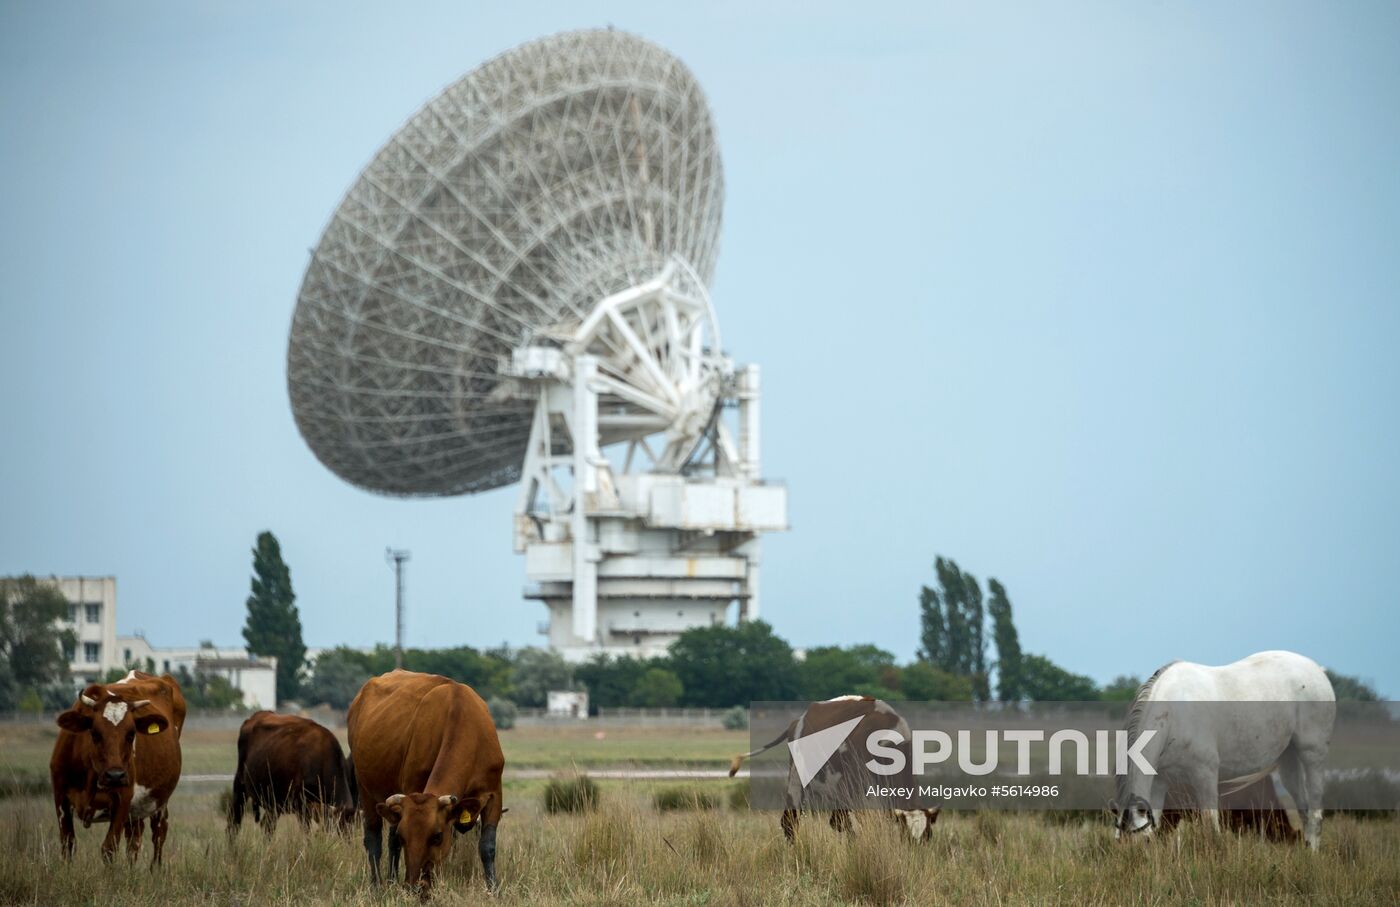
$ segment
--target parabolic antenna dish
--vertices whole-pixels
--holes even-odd
[[[339,476],[362,488],[391,495],[432,496],[479,492],[519,479],[534,406],[502,390],[513,349],[580,323],[600,299],[653,278],[677,257],[708,285],[716,257],[723,191],[720,159],[708,106],[696,80],[679,60],[654,44],[624,32],[597,30],[561,34],[520,46],[488,62],[451,85],[414,115],[375,156],[335,211],[313,255],[298,296],[288,350],[288,385],[296,424],[316,456]]]

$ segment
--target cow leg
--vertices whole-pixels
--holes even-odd
[[[799,824],[799,812],[795,809],[785,809],[781,818],[781,826],[786,839],[790,843],[794,841]]]
[[[160,806],[151,816],[151,833],[153,848],[152,869],[162,864],[163,848],[168,831],[170,821],[169,817],[168,804]]]
[[[111,862],[118,844],[125,829],[130,807],[131,793],[130,788],[124,788],[120,792],[112,794],[116,803],[110,807],[109,826],[101,847],[102,856],[104,861]]]
[[[480,831],[478,850],[488,891],[495,891],[498,885],[495,867],[497,825],[492,825],[482,824]]]
[[[279,815],[279,809],[275,801],[262,804],[260,809],[255,796],[254,812],[264,833],[270,837],[274,835]]]
[[[59,826],[61,850],[65,859],[72,859],[75,843],[75,834],[73,820],[73,808],[66,791],[60,789],[55,792],[55,804]]]
[[[833,810],[830,819],[830,824],[831,828],[839,833],[853,832],[853,824],[850,810]]]
[[[133,862],[138,858],[146,823],[141,819],[129,819],[125,824],[125,830],[127,845],[127,854],[129,861]]]
[[[374,808],[364,809],[364,831],[363,840],[369,864],[372,883],[377,884],[381,881],[379,866],[382,850],[382,832],[383,820]],[[366,797],[365,802],[370,802]]]
[[[402,843],[397,833],[396,826],[391,823],[388,830],[389,848],[389,860],[388,877],[391,882],[397,880],[398,872],[398,866],[402,847]]]

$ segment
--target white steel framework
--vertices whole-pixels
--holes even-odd
[[[759,370],[753,364],[739,371],[718,351],[718,327],[705,287],[684,261],[676,258],[652,280],[605,298],[581,322],[553,334],[557,345],[524,345],[515,351],[510,372],[519,379],[518,393],[536,400],[516,511],[515,548],[526,555],[530,594],[548,604],[550,645],[576,661],[598,651],[658,654],[688,627],[724,621],[729,604],[738,600],[740,620],[758,616],[760,532],[786,528],[786,489],[759,481]],[[722,413],[728,403],[738,409],[738,443]],[[603,451],[614,448],[617,462]]]

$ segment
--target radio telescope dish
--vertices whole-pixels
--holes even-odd
[[[786,488],[760,478],[759,366],[737,366],[721,351],[718,322],[708,294],[717,248],[723,191],[720,160],[708,105],[690,72],[668,52],[638,37],[610,30],[566,33],[524,45],[481,66],[428,103],[379,151],[336,209],[307,268],[292,320],[287,379],[296,423],[315,455],[337,475],[364,489],[394,495],[425,496],[471,493],[519,482],[512,541],[526,562],[527,596],[546,604],[550,647],[576,661],[603,652],[657,656],[686,629],[722,622],[737,601],[740,619],[757,618],[762,532],[786,529]]]
[[[723,194],[721,164],[709,108],[693,76],[679,60],[653,43],[623,32],[596,30],[560,34],[520,46],[480,66],[427,103],[377,153],[336,209],[310,261],[298,296],[288,350],[288,384],[296,425],[317,457],[337,475],[362,488],[391,495],[434,496],[479,492],[519,480],[536,408],[504,376],[517,346],[557,344],[606,297],[654,278],[673,262],[705,290],[714,270]],[[708,342],[718,345],[711,316]]]

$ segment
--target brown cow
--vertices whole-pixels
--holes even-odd
[[[373,882],[380,882],[379,864],[383,820],[390,822],[390,880],[396,877],[400,848],[406,863],[405,880],[427,898],[436,869],[444,863],[450,851],[454,831],[465,832],[480,823],[479,853],[488,889],[496,889],[495,859],[497,826],[504,811],[501,780],[504,761],[495,727],[485,703],[470,687],[441,676],[396,670],[367,681],[349,707],[348,724],[351,758],[365,825],[364,839]]]
[[[758,749],[733,757],[729,773],[732,778],[744,760],[778,746],[858,718],[847,739],[831,757],[819,774],[810,779],[810,786],[802,783],[794,763],[790,768],[781,827],[789,843],[795,838],[805,797],[811,793],[828,800],[849,800],[864,783],[855,779],[868,778],[860,745],[852,746],[851,741],[864,741],[872,732],[895,729],[902,736],[905,753],[905,779],[895,782],[887,778],[877,779],[881,785],[911,786],[908,776],[910,730],[903,718],[884,701],[867,696],[847,695],[811,704],[800,718],[793,721],[780,736]],[[906,829],[913,841],[929,840],[940,812],[939,808],[894,809],[890,812]],[[852,831],[850,810],[832,810],[830,826],[839,831]]]
[[[92,684],[83,690],[74,706],[56,718],[61,730],[54,747],[50,770],[63,854],[71,858],[75,844],[73,817],[75,811],[86,828],[94,821],[108,821],[110,826],[102,845],[103,858],[110,860],[123,833],[127,838],[129,856],[134,860],[138,853],[146,819],[150,818],[154,865],[159,865],[169,825],[168,801],[179,781],[181,766],[180,734],[187,710],[178,683],[168,674],[160,678],[132,670],[121,682],[106,685]]]
[[[279,814],[286,812],[297,813],[304,828],[309,826],[314,807],[329,821],[336,820],[344,827],[352,820],[354,808],[343,752],[339,742],[331,731],[307,718],[259,710],[241,725],[238,743],[238,762],[233,782],[231,807],[228,822],[229,832],[236,832],[241,825],[245,801],[251,797],[254,817],[269,835],[274,832]]]

